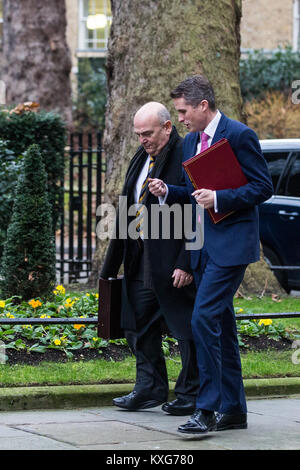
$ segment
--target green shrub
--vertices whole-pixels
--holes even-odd
[[[64,170],[64,151],[66,140],[66,131],[65,126],[60,116],[52,113],[42,111],[38,112],[28,112],[18,113],[14,112],[0,111],[0,138],[6,141],[7,148],[13,152],[18,158],[33,144],[38,144],[42,155],[47,175],[47,184],[49,196],[49,201],[52,208],[52,215],[53,227],[56,229],[62,204],[62,189],[60,183],[63,178]]]
[[[20,171],[21,159],[16,157],[14,153],[7,148],[6,142],[0,140],[0,222],[1,220],[0,229],[0,256],[1,258],[4,241],[5,243],[7,229],[11,215],[17,179]]]
[[[276,90],[281,91],[287,94],[291,92],[292,81],[300,79],[300,56],[299,52],[293,52],[291,47],[286,47],[285,49],[281,48],[270,54],[266,55],[263,50],[256,50],[250,53],[247,58],[240,59],[240,82],[242,95],[245,100],[250,100],[254,98],[261,99],[268,90]]]
[[[25,300],[40,296],[48,296],[52,291],[55,281],[55,265],[56,259],[54,234],[52,229],[51,206],[48,200],[47,183],[47,175],[38,145],[32,145],[25,154],[23,167],[18,180],[12,216],[7,232],[7,237],[4,247],[0,273],[1,277],[1,291],[4,296],[9,297],[16,295]]]

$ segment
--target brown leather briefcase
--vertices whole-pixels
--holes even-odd
[[[106,279],[99,278],[99,292],[98,315],[99,320],[98,329],[98,337],[105,339],[116,339],[125,337],[123,331],[120,325],[121,313],[121,299],[122,277],[118,278]]]

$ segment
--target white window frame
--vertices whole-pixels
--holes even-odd
[[[300,50],[300,0],[294,0],[293,3],[293,51],[297,51]]]
[[[105,38],[103,47],[88,47],[86,43],[86,30],[87,18],[84,14],[84,0],[79,0],[79,6],[78,10],[79,16],[78,22],[79,26],[78,31],[79,31],[78,38],[78,52],[98,52],[102,53],[107,51],[107,46],[109,35],[109,28],[108,24],[105,28]],[[96,37],[96,30],[95,30],[93,41],[95,44],[99,41]],[[106,15],[109,21],[111,20],[111,16]],[[95,4],[98,0],[94,0]],[[107,3],[111,0],[106,0]]]
[[[3,24],[3,4],[2,0],[1,0],[2,6],[2,16],[0,16],[0,24],[4,25]],[[3,27],[2,30],[2,34],[0,36],[0,49],[2,49],[3,35]]]

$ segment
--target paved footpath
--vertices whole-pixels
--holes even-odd
[[[113,451],[110,458],[118,458],[118,451],[149,450],[156,454],[167,449],[173,455],[177,451],[216,450],[300,450],[300,395],[282,398],[266,399],[254,399],[248,400],[248,430],[231,430],[220,432],[212,432],[204,435],[186,436],[181,434],[176,431],[179,424],[185,423],[188,417],[176,417],[167,415],[161,411],[160,407],[138,412],[129,412],[111,406],[62,410],[4,411],[0,413],[0,450],[100,450]]]

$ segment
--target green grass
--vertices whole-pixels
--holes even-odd
[[[91,384],[126,383],[135,382],[135,361],[133,357],[129,357],[120,362],[106,361],[102,359],[83,362],[75,362],[69,361],[65,363],[43,362],[36,366],[30,365],[0,365],[1,387],[20,386],[49,385]],[[241,354],[243,371],[243,375],[244,379],[253,378],[280,377],[300,377],[300,365],[292,362],[292,351],[271,351],[257,352],[250,351]],[[178,376],[180,369],[180,357],[167,358],[167,364],[169,380],[175,381]]]
[[[256,378],[286,377],[300,377],[300,364],[294,364],[292,360],[292,354],[296,350],[292,349],[290,350],[278,351],[272,350],[260,352],[255,352],[253,351],[241,354],[243,376],[245,379]]]
[[[132,356],[120,362],[106,361],[102,359],[97,360],[74,362],[76,361],[68,361],[64,363],[50,362],[43,362],[38,365],[8,365],[4,364],[0,365],[0,381],[2,387],[14,386],[55,385],[108,383],[116,383],[133,382],[135,379],[135,361]]]

